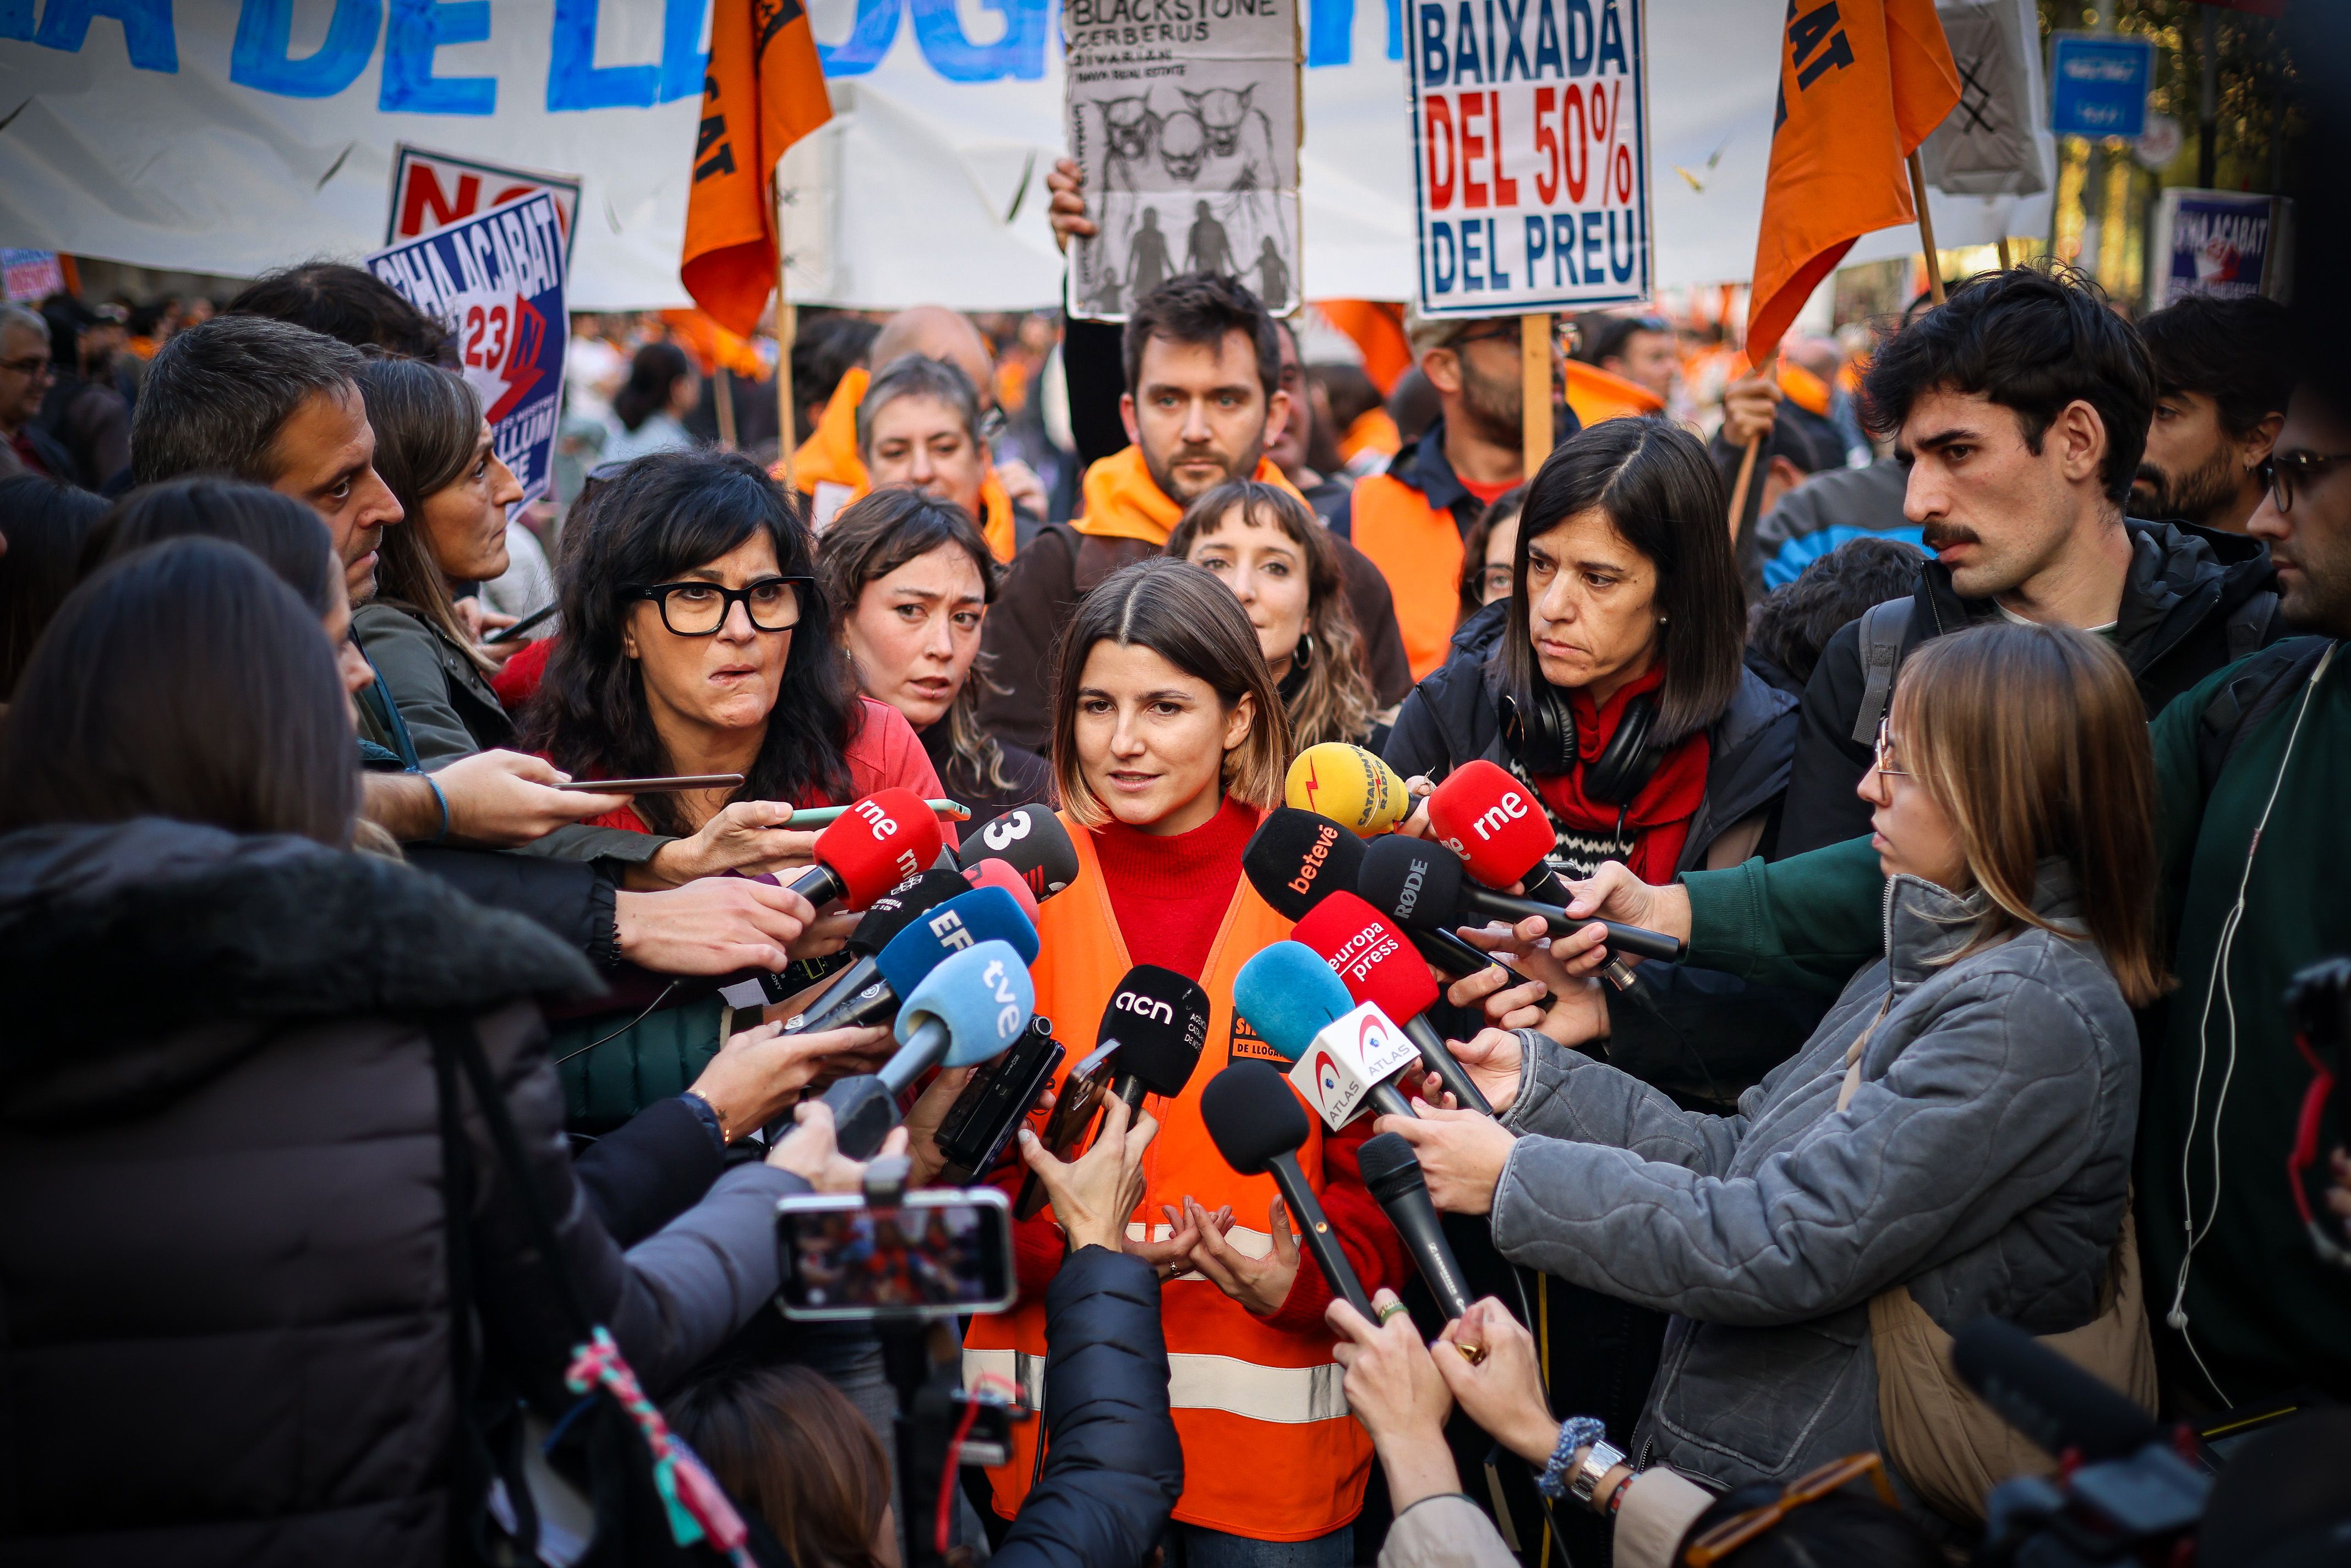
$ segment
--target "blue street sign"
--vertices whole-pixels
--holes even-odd
[[[2145,129],[2147,99],[2152,84],[2155,47],[2148,38],[2061,31],[2053,35],[2050,72],[2052,130],[2056,135],[2136,139]]]

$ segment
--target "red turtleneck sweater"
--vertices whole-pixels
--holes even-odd
[[[1094,843],[1107,892],[1131,960],[1172,969],[1197,981],[1241,876],[1241,854],[1264,813],[1228,796],[1216,815],[1201,826],[1178,835],[1155,835],[1113,821],[1094,831]]]

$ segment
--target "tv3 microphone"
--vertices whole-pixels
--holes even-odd
[[[1006,943],[1019,954],[1023,965],[1033,960],[1040,947],[1036,932],[1009,894],[998,887],[973,888],[915,916],[874,958],[877,980],[822,1013],[801,1014],[785,1024],[783,1032],[792,1034],[866,1025],[882,1021],[915,990],[924,978],[957,952],[991,941]]]
[[[1259,1036],[1291,1066],[1288,1080],[1334,1131],[1345,1125],[1368,1101],[1382,1114],[1415,1115],[1409,1102],[1390,1080],[1418,1060],[1418,1052],[1374,1004],[1357,1004],[1317,953],[1296,941],[1271,944],[1247,961],[1234,980],[1234,1007]]]
[[[1206,989],[1186,977],[1159,966],[1136,965],[1122,978],[1102,1018],[1097,1041],[1116,1042],[1111,1092],[1135,1112],[1148,1093],[1173,1099],[1185,1092],[1205,1046],[1211,1009]]]
[[[1447,1322],[1456,1321],[1468,1312],[1473,1299],[1465,1277],[1448,1244],[1415,1152],[1408,1141],[1396,1133],[1384,1133],[1368,1139],[1359,1151],[1359,1170],[1369,1191],[1384,1211],[1405,1242]],[[1483,1360],[1483,1349],[1463,1345],[1461,1353],[1474,1363]]]
[[[877,1074],[853,1076],[836,1082],[821,1096],[835,1116],[837,1147],[851,1159],[869,1159],[899,1120],[898,1096],[932,1066],[972,1066],[1000,1055],[1023,1033],[1034,1011],[1034,988],[1023,957],[1008,942],[986,941],[957,952],[926,974],[902,1005],[893,1031],[901,1046]],[[1005,896],[991,888],[968,896]]]
[[[801,1011],[801,1016],[817,1016],[873,983],[879,975],[872,960],[902,929],[920,914],[966,892],[972,884],[950,871],[927,870],[901,882],[873,900],[845,944],[856,958],[831,979],[825,989]],[[730,1008],[742,1010],[785,1000],[789,994],[781,977],[765,973],[721,988],[721,999]]]
[[[1345,1300],[1368,1319],[1374,1319],[1374,1308],[1295,1157],[1311,1130],[1305,1111],[1280,1072],[1263,1061],[1241,1061],[1222,1069],[1205,1087],[1201,1103],[1202,1121],[1219,1153],[1235,1171],[1245,1176],[1270,1174],[1280,1190],[1290,1217],[1298,1223],[1304,1249],[1322,1272],[1333,1296]]]
[[[966,870],[987,858],[1001,859],[1026,880],[1034,897],[1041,902],[1064,890],[1077,876],[1077,853],[1067,830],[1048,806],[1028,803],[990,821],[963,844],[959,862]]]
[[[1291,937],[1319,954],[1357,1003],[1374,1002],[1387,1018],[1397,1020],[1427,1070],[1438,1075],[1458,1105],[1490,1116],[1490,1105],[1424,1014],[1440,997],[1424,964],[1413,956],[1404,935],[1356,894],[1335,892],[1295,925]]]
[[[1388,831],[1412,810],[1412,800],[1404,779],[1380,758],[1361,747],[1327,741],[1303,749],[1290,766],[1285,779],[1285,803],[1340,823],[1363,839]]]
[[[1542,917],[1552,936],[1565,936],[1594,923],[1606,926],[1608,950],[1670,962],[1683,958],[1687,945],[1668,935],[1611,922],[1573,919],[1562,909],[1493,892],[1466,878],[1459,858],[1443,845],[1389,835],[1368,847],[1357,888],[1374,907],[1408,927],[1450,926],[1470,916],[1480,922],[1497,920],[1510,924],[1531,917]]]

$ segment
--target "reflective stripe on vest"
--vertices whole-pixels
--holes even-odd
[[[1432,506],[1422,494],[1392,475],[1383,474],[1358,480],[1351,497],[1352,541],[1381,571],[1391,588],[1399,628],[1415,680],[1422,679],[1445,662],[1459,612],[1459,585],[1465,553],[1459,528],[1450,511]]]
[[[1216,1410],[1274,1425],[1299,1425],[1348,1416],[1350,1411],[1343,1394],[1343,1370],[1334,1364],[1301,1368],[1270,1367],[1228,1356],[1171,1352],[1169,1394],[1172,1409]],[[1045,1359],[1016,1350],[967,1348],[963,1354],[963,1378],[967,1389],[992,1379],[996,1387],[1016,1386],[1030,1408],[1043,1408]]]

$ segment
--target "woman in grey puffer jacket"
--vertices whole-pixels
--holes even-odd
[[[1511,1260],[1676,1316],[1634,1444],[1635,1463],[1661,1462],[1719,1487],[1787,1480],[1840,1455],[1883,1448],[1870,1299],[1900,1285],[1944,1332],[1987,1314],[2051,1335],[2093,1320],[2124,1221],[2139,1071],[2130,1007],[2156,994],[2149,758],[2139,706],[2121,661],[2095,638],[2064,629],[1996,625],[1929,643],[1905,666],[1876,768],[1864,781],[1887,882],[1886,960],[1857,974],[1806,1045],[1721,1117],[1683,1112],[1662,1093],[1536,1030],[1489,1031],[1461,1051],[1487,1076],[1500,1124],[1447,1111],[1394,1128],[1416,1142],[1441,1207],[1491,1214],[1495,1244]],[[1554,1033],[1571,1031],[1573,999],[1545,1020]]]

